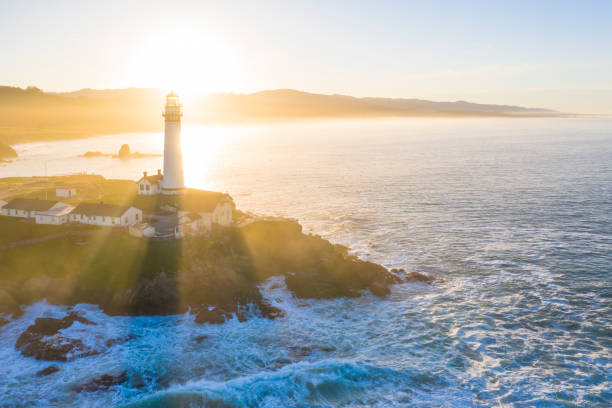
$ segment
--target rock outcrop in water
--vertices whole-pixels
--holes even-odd
[[[50,375],[56,372],[60,371],[59,367],[52,365],[38,371],[36,374],[37,377],[41,377]]]
[[[1,142],[0,143],[0,161],[7,159],[13,159],[18,157],[17,152],[10,146]]]
[[[125,371],[117,375],[104,374],[91,380],[91,381],[85,384],[75,387],[74,391],[79,392],[93,392],[102,390],[106,390],[112,386],[122,384],[128,380],[127,373]]]
[[[69,327],[75,322],[90,325],[96,324],[84,318],[79,316],[75,313],[72,313],[62,319],[50,318],[37,318],[34,324],[28,327],[25,332],[21,334],[16,343],[15,347],[25,356],[31,356],[38,360],[55,361],[67,361],[70,354],[74,358],[97,354],[97,351],[91,350],[84,346],[80,340],[63,337],[58,331]]]

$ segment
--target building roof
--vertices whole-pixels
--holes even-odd
[[[161,182],[163,178],[163,175],[159,174],[154,174],[156,175],[146,176],[142,177],[138,182],[139,183],[143,181],[144,180],[146,180],[152,183],[159,182]]]
[[[72,212],[72,210],[76,207],[68,205],[67,206],[61,207],[57,209],[54,209],[46,211],[42,211],[38,213],[38,215],[57,216],[63,216],[68,214]]]
[[[59,202],[58,201],[46,200],[31,199],[25,198],[15,198],[5,205],[2,209],[14,209],[30,211],[46,211],[50,209]]]
[[[99,216],[120,217],[131,207],[99,203],[94,203],[82,202],[71,212],[75,214],[80,214],[88,216]]]
[[[230,202],[233,206],[233,201],[229,195],[223,193],[197,190],[191,190],[184,194],[176,196],[177,200],[175,204],[170,204],[182,211],[186,211],[192,213],[202,213],[213,212],[218,205],[224,201]]]

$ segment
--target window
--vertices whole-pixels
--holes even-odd
[[[138,215],[140,214],[136,213],[136,221],[138,221]]]
[[[144,184],[140,184],[140,190],[144,190],[145,188]]]
[[[149,191],[150,189],[150,185],[147,184],[146,186],[146,190]]]

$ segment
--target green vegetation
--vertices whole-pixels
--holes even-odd
[[[203,313],[199,321],[223,321],[229,313],[246,313],[246,304],[252,304],[264,315],[274,315],[274,309],[263,301],[258,285],[271,276],[284,276],[289,289],[299,297],[315,297],[358,296],[362,290],[370,288],[377,295],[387,294],[389,285],[399,279],[381,266],[360,260],[347,254],[346,248],[335,246],[320,237],[302,234],[301,225],[291,221],[257,221],[243,228],[216,229],[210,235],[169,241],[146,241],[129,236],[121,229],[103,228],[91,229],[86,232],[0,251],[0,311],[16,311],[19,306],[43,299],[59,304],[96,303],[110,313],[133,314],[163,314],[184,312],[189,308]],[[215,306],[216,313],[211,317],[209,306]]]
[[[11,217],[0,217],[0,247],[9,243],[39,238],[64,232],[66,230],[60,226],[46,225],[38,225],[28,220]]]

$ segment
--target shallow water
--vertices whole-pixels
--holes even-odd
[[[366,294],[362,298],[315,301],[292,299],[279,278],[267,282],[263,292],[287,314],[280,320],[253,319],[243,323],[233,320],[222,325],[196,325],[192,316],[152,317],[108,317],[91,304],[76,307],[98,326],[74,325],[62,333],[105,351],[98,355],[57,364],[61,371],[39,379],[34,373],[50,364],[21,356],[13,347],[18,336],[37,316],[63,316],[67,309],[42,303],[31,306],[22,317],[0,328],[0,395],[5,406],[122,406],[311,406],[360,407],[364,406],[467,407],[609,407],[612,400],[612,120],[577,119],[481,120],[426,120],[360,121],[241,127],[185,127],[184,136],[186,180],[190,186],[230,192],[242,210],[295,217],[309,230],[351,247],[361,257],[393,267],[422,272],[440,278],[433,286],[417,283],[397,285],[386,300]],[[76,157],[89,149],[115,153],[123,142],[144,153],[162,152],[161,133],[111,136],[85,140],[16,146],[21,159],[0,169],[0,177],[44,174],[62,174],[82,170],[119,178],[138,178],[141,171],[161,168],[161,157],[121,161],[107,157],[90,159]],[[106,391],[76,394],[72,388],[102,374],[118,374],[126,370],[130,381]],[[136,338],[105,349],[105,340],[130,334]]]

